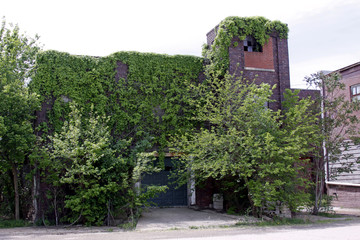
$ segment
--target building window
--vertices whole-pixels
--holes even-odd
[[[257,42],[256,41],[253,37],[249,36],[248,35],[244,41],[244,51],[251,52],[262,52],[262,46]]]
[[[351,97],[351,101],[356,101],[354,100],[360,101],[360,84],[356,84],[358,85],[354,85],[350,87]]]

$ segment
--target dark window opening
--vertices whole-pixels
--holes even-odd
[[[253,37],[249,36],[248,35],[244,41],[244,51],[251,52],[261,52],[263,51],[262,47]]]
[[[171,171],[172,169],[172,167],[170,166],[165,166],[165,171]]]
[[[356,84],[358,85],[354,85],[350,87],[350,91],[351,101],[360,101],[360,84]]]

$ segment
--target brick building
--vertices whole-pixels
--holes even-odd
[[[353,207],[360,208],[360,164],[356,162],[360,157],[360,145],[355,145],[350,142],[350,147],[348,151],[342,153],[345,154],[349,153],[353,154],[353,158],[347,161],[353,164],[353,171],[348,173],[346,172],[341,173],[336,179],[328,179],[326,184],[328,192],[328,195],[333,197],[333,206],[340,207]],[[338,94],[344,94],[346,101],[360,101],[360,61],[351,65],[342,68],[331,73],[339,73],[341,76],[341,80],[345,85],[344,90],[339,90]],[[330,164],[328,171],[335,171],[340,165],[342,160],[338,163],[334,164]],[[355,113],[358,119],[360,118],[360,111]],[[357,128],[360,129],[360,123]],[[345,140],[349,142],[349,139]]]
[[[290,89],[289,59],[287,39],[280,38],[278,33],[273,32],[265,45],[261,46],[256,42],[252,36],[247,36],[245,40],[241,41],[236,37],[232,39],[232,42],[229,48],[229,73],[236,76],[240,76],[246,79],[251,80],[255,79],[255,83],[269,83],[271,86],[276,85],[276,89],[274,89],[272,99],[276,101],[269,103],[268,107],[274,110],[281,109],[284,96],[285,89]],[[201,187],[196,187],[196,191],[191,193],[194,200],[191,203],[201,207],[214,207],[213,194],[217,194],[218,189],[216,180],[210,179]],[[300,98],[305,98],[309,96],[316,99],[320,94],[320,90],[315,90],[301,89],[299,95]],[[217,26],[207,34],[207,41],[208,47],[212,45],[216,37],[218,26]]]
[[[281,39],[277,33],[272,33],[267,43],[263,46],[258,46],[255,40],[249,35],[244,41],[240,41],[237,37],[232,39],[232,43],[229,48],[229,73],[237,76],[241,76],[249,80],[256,79],[256,83],[267,83],[271,85],[276,84],[277,87],[274,91],[273,99],[277,101],[270,104],[270,109],[281,109],[282,94],[286,88],[290,88],[289,64],[288,47],[287,39]],[[217,26],[207,34],[207,44],[211,46],[216,36]],[[234,42],[238,42],[238,44],[233,44]]]
[[[279,36],[279,33],[273,31],[270,35],[268,41],[263,45],[258,44],[253,36],[247,36],[243,41],[235,37],[231,40],[230,48],[228,46],[229,73],[237,76],[241,76],[249,80],[255,79],[255,83],[269,83],[271,86],[276,85],[272,97],[274,101],[269,103],[268,108],[275,110],[282,109],[283,94],[285,90],[290,88],[289,64],[288,46],[287,39]],[[150,175],[146,176],[142,179],[141,184],[169,185],[169,191],[152,200],[160,206],[186,206],[194,205],[204,208],[210,208],[214,206],[213,195],[219,193],[219,188],[218,184],[215,180],[211,179],[199,186],[195,187],[195,183],[191,178],[186,185],[179,188],[174,185],[169,184],[169,172],[173,167],[172,159],[177,160],[170,153],[165,156],[163,171]],[[66,69],[71,76],[87,75],[76,68],[72,69],[73,65],[69,66],[63,66],[64,61],[57,62],[57,56],[53,60],[53,65],[49,64],[53,72],[51,78],[58,91],[56,97],[50,94],[49,98],[42,102],[42,110],[37,112],[36,126],[49,120],[48,115],[55,103],[62,104],[74,97],[63,92],[63,86],[58,85],[58,79],[63,76],[61,69]],[[119,53],[115,68],[114,79],[116,83],[123,79],[125,82],[131,78],[131,71],[133,66],[129,62],[129,54]],[[157,82],[164,76],[160,74],[153,76],[155,69],[163,69],[167,62],[173,61],[176,56],[163,56],[164,62],[158,61],[146,62],[150,59],[143,55],[141,63],[145,65],[149,63],[149,71],[145,73],[150,76],[149,80]],[[203,59],[194,59],[191,60],[197,62],[197,67],[190,70],[195,73],[194,81],[205,79],[204,73]],[[207,34],[207,42],[210,47],[212,45],[216,37],[218,27],[216,27]],[[184,65],[186,69],[176,69],[170,70],[175,74],[168,78],[169,82],[174,79],[176,74],[184,76],[190,66]],[[301,90],[300,97],[314,96],[320,92],[311,90]],[[154,106],[154,110],[151,114],[162,116],[165,112],[158,106]],[[81,85],[76,92],[81,92],[82,87],[87,89],[88,85]],[[40,67],[37,72],[40,82],[42,74]],[[44,189],[46,188],[40,184],[36,184],[35,188]],[[73,83],[70,76],[69,79],[65,78],[67,84]],[[37,182],[41,183],[41,176],[36,176]],[[86,72],[96,66],[91,66],[85,70]],[[45,66],[48,66],[46,58],[44,58]],[[186,58],[186,56],[177,56],[177,58]],[[171,82],[175,85],[180,84],[179,82]],[[47,199],[43,190],[43,198]],[[47,84],[48,82],[50,77],[46,77]],[[139,78],[136,81],[144,80]],[[48,68],[44,68],[46,73]],[[74,58],[79,59],[73,56],[69,58]],[[34,192],[41,191],[36,189]]]

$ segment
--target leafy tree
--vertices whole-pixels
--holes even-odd
[[[31,123],[34,111],[39,107],[39,102],[36,94],[30,94],[24,84],[32,77],[36,54],[40,49],[37,43],[38,37],[32,38],[20,33],[18,26],[8,28],[4,18],[0,30],[0,118],[2,118],[2,124],[0,121],[0,126],[3,125],[2,136],[0,142],[0,170],[3,175],[11,169],[14,188],[15,218],[19,219],[20,215],[19,204],[19,181],[18,176],[25,159],[33,147],[35,138]]]
[[[18,25],[8,28],[6,22],[4,18],[0,30],[0,71],[1,85],[19,81],[24,82],[29,81],[34,71],[35,59],[36,55],[40,49],[38,42],[39,37],[36,35],[34,38],[26,36],[25,34],[21,34]]]
[[[342,172],[352,172],[355,166],[354,155],[347,151],[353,143],[359,141],[359,130],[357,127],[360,122],[355,113],[360,110],[359,102],[353,102],[348,100],[343,93],[345,89],[345,85],[341,80],[341,75],[337,73],[333,73],[327,75],[322,72],[318,72],[304,79],[310,86],[314,86],[322,92],[321,96],[317,100],[318,108],[322,110],[322,115],[319,126],[321,128],[320,137],[316,143],[319,147],[315,155],[314,169],[315,181],[315,197],[313,213],[317,214],[322,205],[324,198],[323,194],[325,183],[325,177],[327,181],[336,179]],[[330,168],[336,164],[337,168]]]
[[[4,121],[3,117],[0,116],[0,139],[1,141],[2,137],[6,130],[4,123]]]
[[[36,138],[33,132],[31,121],[34,117],[34,111],[39,108],[39,102],[36,94],[29,94],[27,88],[20,83],[13,82],[3,86],[0,92],[0,114],[3,118],[5,130],[0,141],[0,158],[2,174],[6,174],[11,169],[14,187],[15,218],[20,219],[19,198],[19,171],[21,170],[25,160],[33,148]]]
[[[317,118],[307,112],[312,102],[308,99],[298,100],[296,94],[288,90],[284,104],[284,111],[274,111],[266,107],[272,94],[272,88],[266,84],[257,85],[251,82],[247,82],[242,79],[235,79],[230,75],[226,75],[224,79],[212,78],[205,84],[190,87],[196,89],[201,101],[195,101],[199,113],[196,119],[205,123],[205,127],[195,130],[193,134],[182,135],[176,138],[173,143],[180,155],[180,160],[185,166],[181,173],[183,182],[192,174],[201,179],[212,177],[216,179],[223,179],[229,176],[234,177],[240,188],[243,182],[248,192],[248,197],[254,215],[261,216],[265,210],[273,209],[278,201],[285,203],[294,212],[310,198],[306,190],[309,186],[309,180],[304,172],[307,160],[300,159],[313,149],[308,146],[316,129],[312,124]]]
[[[109,175],[110,170],[117,167],[116,163],[124,160],[122,159],[115,159],[113,150],[109,147],[110,139],[110,134],[106,125],[107,119],[97,116],[91,111],[88,120],[83,120],[80,111],[76,108],[75,104],[71,104],[71,110],[69,121],[66,121],[60,133],[56,133],[50,139],[51,143],[49,147],[51,163],[55,164],[53,170],[62,172],[59,176],[59,178],[55,178],[53,184],[57,185],[62,184],[66,184],[70,190],[65,203],[65,207],[71,210],[70,220],[83,217],[85,222],[99,224],[103,222],[107,212],[108,202],[111,198],[111,195],[119,191],[121,185]]]
[[[70,103],[71,112],[69,116],[69,120],[65,122],[60,133],[55,133],[50,139],[50,143],[47,150],[50,154],[49,162],[43,166],[48,173],[48,180],[53,186],[52,197],[54,201],[54,212],[57,219],[58,217],[56,202],[56,193],[60,190],[59,186],[67,188],[65,206],[72,211],[67,217],[71,221],[77,221],[81,219],[84,223],[102,225],[106,219],[109,224],[113,216],[113,209],[130,208],[130,217],[134,218],[134,210],[145,203],[146,199],[153,196],[157,191],[165,191],[164,187],[150,188],[144,193],[137,189],[135,185],[144,173],[151,172],[159,170],[150,165],[153,158],[150,153],[139,153],[149,146],[149,141],[140,141],[135,148],[129,152],[127,146],[131,141],[122,141],[112,147],[110,133],[107,123],[109,118],[98,116],[91,110],[88,116],[83,116],[74,103]]]

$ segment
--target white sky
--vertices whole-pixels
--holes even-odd
[[[0,16],[5,16],[7,22],[18,23],[21,30],[25,31],[30,35],[39,34],[41,42],[46,50],[51,49],[82,55],[105,56],[118,51],[132,51],[201,56],[201,49],[206,40],[206,34],[223,19],[228,16],[263,16],[271,20],[279,20],[289,25],[289,48],[291,83],[293,88],[307,87],[302,81],[305,76],[320,70],[336,70],[356,62],[360,61],[360,0],[304,0],[300,1],[280,0],[216,0],[183,0],[179,1],[169,0],[97,0],[0,0]]]

